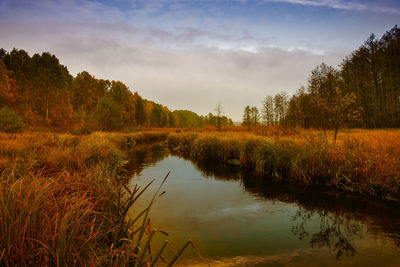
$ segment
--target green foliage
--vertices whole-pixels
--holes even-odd
[[[88,121],[88,128],[93,131],[97,130],[106,131],[112,131],[121,129],[122,125],[122,117],[120,108],[110,97],[104,97],[99,100],[99,102],[90,117]]]
[[[0,131],[10,133],[14,133],[23,131],[24,127],[24,122],[22,118],[16,113],[12,110],[6,106],[1,109],[0,110]]]
[[[201,117],[197,114],[191,111],[187,110],[176,110],[172,113],[176,114],[179,119],[179,126],[182,127],[198,127],[202,126],[202,121]]]

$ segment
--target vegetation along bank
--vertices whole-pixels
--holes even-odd
[[[400,200],[400,142],[398,130],[353,130],[341,135],[335,143],[326,136],[316,131],[309,131],[299,134],[288,136],[280,136],[264,137],[241,133],[200,133],[194,132],[169,134],[168,139],[169,147],[184,155],[197,159],[211,160],[238,165],[251,169],[258,173],[265,175],[265,179],[279,179],[293,181],[307,185],[312,184],[335,187],[342,190],[360,193],[387,200]]]
[[[127,266],[149,266],[158,262],[160,258],[172,245],[166,242],[160,251],[148,245],[155,234],[164,234],[152,228],[148,213],[151,204],[143,210],[128,217],[128,212],[146,188],[129,188],[125,186],[120,172],[127,159],[125,152],[136,145],[165,139],[167,134],[160,132],[147,132],[126,134],[97,132],[90,135],[78,136],[67,134],[42,133],[0,134],[0,266]],[[164,259],[166,263],[174,262],[178,256]]]

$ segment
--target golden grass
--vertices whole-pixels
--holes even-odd
[[[400,199],[400,130],[349,130],[341,132],[336,143],[333,142],[333,132],[324,133],[314,130],[295,130],[291,131],[281,130],[286,133],[281,135],[276,129],[271,133],[265,132],[261,136],[258,131],[250,132],[196,132],[171,134],[168,138],[170,147],[195,158],[200,158],[226,162],[239,162],[242,167],[250,168],[269,177],[292,180],[298,182],[308,184],[317,184],[336,187],[344,190],[364,193],[385,199]]]
[[[177,250],[167,241],[160,250],[150,247],[153,235],[165,233],[152,228],[148,216],[151,205],[159,195],[160,186],[151,203],[140,212],[131,217],[127,217],[128,211],[146,189],[128,188],[121,181],[119,171],[126,161],[123,148],[133,148],[136,144],[165,139],[167,133],[157,132],[144,132],[131,134],[107,133],[95,133],[85,136],[75,136],[67,134],[42,133],[0,134],[0,266],[124,266],[128,265],[139,266],[152,266],[160,260],[165,249],[179,251],[167,264],[175,262],[183,251],[192,242],[187,242],[181,250]]]
[[[8,168],[16,169],[16,171],[27,170],[39,170],[49,172],[53,172],[63,170],[76,170],[91,166],[100,162],[107,165],[110,168],[118,168],[122,167],[126,160],[124,150],[133,148],[138,144],[148,143],[165,139],[168,133],[160,132],[145,132],[125,134],[121,133],[112,133],[96,132],[92,134],[84,136],[78,136],[67,134],[59,134],[46,132],[48,133],[0,134],[0,173]]]

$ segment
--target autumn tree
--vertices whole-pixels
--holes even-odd
[[[329,118],[330,118],[333,127],[335,131],[334,138],[334,142],[336,142],[338,132],[341,128],[350,123],[360,120],[361,116],[361,109],[356,106],[356,95],[353,93],[348,93],[344,94],[339,88],[336,88],[336,96],[333,100],[329,110],[330,114]]]
[[[5,64],[1,61],[0,62],[0,108],[4,106],[9,104],[10,94],[11,89],[9,76],[9,72],[6,68]]]
[[[51,97],[53,91],[58,91],[69,90],[72,82],[72,77],[69,73],[67,68],[59,63],[59,59],[55,57],[56,56],[46,52],[41,55],[37,54],[32,56],[33,85],[35,89],[34,94],[34,99],[36,104],[36,108],[45,118],[45,122],[49,124],[53,118],[50,117],[50,110],[51,106],[55,106],[55,99]]]
[[[139,96],[137,96],[136,99],[135,105],[135,109],[136,113],[135,114],[135,118],[137,125],[145,125],[146,120],[146,116],[145,105],[143,99]]]
[[[99,80],[97,79],[86,71],[77,74],[76,78],[73,78],[72,85],[72,94],[71,101],[75,112],[77,116],[80,120],[85,121],[90,114],[94,109],[98,103],[100,98],[103,97],[108,90],[110,86],[110,82],[105,80]]]
[[[113,99],[109,97],[102,97],[99,101],[91,115],[88,121],[88,126],[89,130],[115,131],[121,129],[122,125],[122,120],[121,109],[117,103]]]
[[[288,125],[293,127],[298,126],[306,128],[309,128],[313,122],[312,120],[314,109],[314,103],[312,103],[309,93],[308,95],[304,86],[301,86],[296,92],[290,99],[288,104],[288,108],[286,118]]]

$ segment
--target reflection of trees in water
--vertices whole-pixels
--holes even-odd
[[[317,216],[319,220],[319,230],[311,235],[310,242],[312,247],[316,246],[320,248],[323,247],[327,247],[333,251],[338,259],[344,254],[348,256],[353,256],[356,250],[355,249],[351,242],[355,237],[361,237],[364,228],[361,222],[347,216],[342,216],[325,211],[327,210],[317,212],[305,209],[300,207],[295,216],[293,216],[293,221],[300,221],[299,224],[292,227],[292,231],[294,235],[298,236],[300,240],[310,236],[310,232],[305,228],[307,223]]]
[[[326,188],[298,185],[282,181],[277,181],[264,176],[258,176],[248,170],[234,166],[227,165],[210,162],[193,162],[197,169],[206,177],[212,177],[218,180],[240,180],[245,189],[253,195],[270,200],[288,203],[295,203],[299,208],[293,219],[294,225],[291,231],[300,239],[309,238],[312,247],[326,247],[332,250],[338,259],[343,255],[351,256],[355,254],[356,250],[352,243],[355,238],[361,237],[366,230],[375,235],[384,235],[391,238],[400,248],[400,210],[398,204],[388,203],[372,200],[359,195],[346,193]],[[309,231],[307,226],[315,223],[316,219],[319,227],[316,232]]]
[[[141,173],[147,166],[152,165],[160,161],[166,157],[170,154],[168,149],[166,149],[164,141],[163,143],[158,143],[150,145],[140,145],[136,147],[128,153],[129,160],[128,164],[124,168],[124,172],[127,177],[131,177],[135,175],[140,175]]]
[[[299,208],[293,219],[294,225],[291,232],[300,239],[309,238],[312,247],[327,247],[335,253],[338,259],[343,255],[354,255],[356,251],[352,243],[355,238],[360,237],[368,229],[369,233],[376,235],[384,235],[392,240],[400,247],[400,210],[398,204],[388,203],[372,200],[359,195],[341,192],[327,188],[298,185],[284,181],[275,181],[271,178],[256,175],[250,171],[236,166],[226,165],[214,162],[200,161],[192,162],[195,167],[206,177],[227,181],[239,180],[246,191],[253,195],[270,200],[296,204]],[[170,153],[163,144],[140,147],[130,153],[131,160],[126,169],[131,174],[140,174],[145,167],[155,163],[167,157]],[[308,225],[314,225],[316,219],[319,227],[315,232],[308,231]]]
[[[233,167],[229,168],[227,167],[223,168],[220,163],[211,162],[203,161],[199,161],[197,162],[193,162],[193,163],[196,168],[196,169],[200,171],[202,175],[208,178],[214,178],[218,180],[230,181],[233,180],[238,180],[240,179],[240,175],[239,168],[241,167]]]

